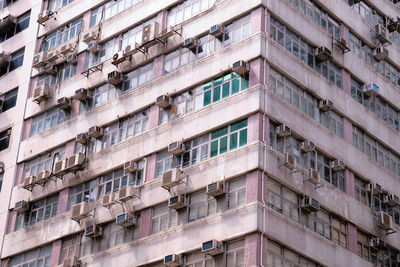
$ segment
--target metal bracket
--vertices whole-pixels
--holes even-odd
[[[90,74],[95,72],[98,71],[102,71],[103,65],[103,63],[100,63],[100,64],[93,66],[89,68],[81,73],[83,75],[87,78],[88,78]]]

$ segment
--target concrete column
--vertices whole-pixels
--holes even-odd
[[[82,19],[82,24],[81,31],[85,31],[85,30],[89,29],[90,24],[91,12],[89,9],[88,11],[83,14]]]
[[[10,258],[6,259],[4,259],[0,261],[1,265],[0,266],[3,267],[8,267],[9,265]]]
[[[154,153],[147,157],[146,158],[146,172],[145,176],[146,178],[145,182],[151,181],[151,180],[155,179],[156,161],[156,153]]]
[[[153,80],[157,79],[158,78],[162,77],[163,73],[163,67],[164,59],[164,55],[162,55],[160,56],[155,58],[153,62]]]
[[[352,144],[352,123],[346,118],[344,118],[343,121],[344,140],[350,144]]]
[[[265,21],[266,21],[265,24],[265,32],[268,33],[269,33],[270,29],[270,14],[266,9],[265,18],[266,18]]]
[[[149,209],[142,210],[141,212],[139,228],[139,238],[142,238],[150,235],[151,225],[151,215],[152,213],[151,208],[147,208]]]
[[[30,134],[30,131],[32,123],[32,119],[31,118],[24,121],[22,137],[21,136],[22,140],[21,141],[28,139]]]
[[[357,245],[357,230],[356,226],[350,223],[348,223],[348,231],[347,240],[348,250],[356,254],[358,254]]]
[[[349,30],[346,25],[342,24],[340,26],[340,36],[346,40],[348,43],[349,39]],[[346,2],[348,1],[346,0],[345,0]]]
[[[246,178],[246,201],[247,203],[257,201],[261,201],[262,199],[262,181],[261,183],[262,173],[258,170],[257,170],[247,173]]]
[[[76,73],[78,74],[82,73],[85,69],[86,63],[86,57],[87,53],[85,51],[77,55],[77,66]],[[77,89],[79,89],[78,87]],[[79,101],[78,99],[77,101]]]
[[[159,23],[160,27],[160,29],[162,29],[166,28],[167,24],[167,14],[168,14],[167,10],[163,10],[157,14],[156,22]]]
[[[353,197],[355,196],[355,191],[354,187],[355,181],[354,183],[355,178],[354,177],[354,173],[352,172],[348,169],[346,169],[345,172],[346,193]]]
[[[265,144],[268,145],[269,145],[269,126],[270,128],[269,122],[269,118],[265,115],[263,115],[263,119],[264,118],[261,123],[262,126],[264,123],[263,129],[264,127],[264,134],[263,138],[264,137],[262,141],[265,141]],[[259,127],[262,128],[262,127],[263,126]]]
[[[64,213],[67,211],[68,200],[69,192],[69,188],[67,188],[61,191],[60,190],[59,197],[57,211],[57,215]]]
[[[14,232],[16,226],[17,212],[12,210],[12,211],[9,212],[8,222],[7,226],[8,225],[6,233],[8,234]]]
[[[74,153],[75,144],[75,140],[73,140],[69,142],[66,145],[65,152],[65,156],[66,158],[73,155]]]
[[[20,184],[21,182],[22,184],[22,182],[25,177],[23,177],[24,164],[26,163],[22,163],[17,165],[16,175],[14,181],[14,186],[16,186]]]
[[[346,70],[342,69],[342,89],[349,95],[351,95],[351,77],[349,73]]]
[[[52,247],[50,262],[50,266],[57,266],[59,261],[59,259],[61,252],[62,242],[61,240],[57,240],[53,242]]]
[[[79,115],[80,104],[80,100],[76,99],[72,99],[71,106],[71,108],[70,117],[73,118]]]
[[[28,91],[28,95],[27,97],[29,98],[34,96],[33,95],[34,90],[36,87],[38,79],[38,76],[34,76],[36,77],[31,78],[30,85],[29,85],[30,87]],[[31,101],[28,99],[27,99],[27,101]]]
[[[265,76],[264,69],[264,61],[262,58],[258,58],[250,62],[250,68],[249,81],[249,85],[250,87],[255,85],[258,84],[263,84],[264,82],[264,74]]]
[[[149,129],[152,129],[157,127],[159,122],[160,107],[159,106],[155,104],[150,107],[149,114]]]
[[[267,246],[267,240],[259,233],[254,233],[247,235],[245,238],[245,251],[244,266],[246,267],[267,266],[266,264]],[[261,239],[263,243],[261,247]],[[262,257],[262,261],[261,263],[261,259]]]
[[[250,115],[248,119],[248,143],[250,143],[256,141],[262,140],[262,114],[260,113],[255,113],[257,114]]]
[[[264,76],[263,74],[264,80],[264,84],[268,89],[269,87],[269,82],[270,68],[269,64],[264,61]]]
[[[261,7],[258,8],[252,11],[250,16],[251,24],[251,33],[253,34],[261,31],[264,32],[265,32],[265,8],[261,6]]]

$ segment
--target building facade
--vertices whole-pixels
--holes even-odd
[[[0,216],[1,250],[1,266],[257,266],[400,266],[400,141],[399,137],[400,89],[400,7],[396,0],[368,1],[340,0],[117,0],[101,1],[77,0],[20,1],[0,1],[2,12],[0,26],[0,61],[0,91],[4,98],[0,116],[0,160],[3,164]]]

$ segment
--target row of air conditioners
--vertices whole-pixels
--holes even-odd
[[[115,223],[118,225],[125,227],[129,227],[133,226],[137,224],[137,217],[129,213],[124,213],[118,214],[115,219]],[[100,225],[96,224],[92,224],[85,227],[84,235],[87,237],[92,238],[101,237],[103,234],[103,229]]]
[[[398,206],[400,206],[400,197],[394,194],[385,194],[383,197],[383,203],[384,203],[389,206],[393,207]],[[366,189],[366,191],[373,195],[378,195],[383,194],[383,190],[380,184],[373,182],[375,183],[371,183],[367,184]]]
[[[54,175],[58,176],[62,176],[70,172],[75,172],[75,171],[83,169],[84,165],[86,159],[84,154],[82,153],[78,153],[62,160],[56,162],[54,166],[53,173]]]
[[[377,250],[385,250],[387,246],[386,243],[386,241],[381,239],[377,237],[376,237],[369,239],[369,244],[368,244],[370,248]],[[400,253],[396,255],[396,263],[400,263]]]
[[[137,188],[133,187],[124,187],[126,188],[122,188],[115,194],[105,194],[102,199],[102,206],[108,208],[118,203],[125,202],[131,199],[135,198],[139,198],[139,191]]]
[[[30,175],[28,176],[24,179],[23,188],[28,190],[32,190],[32,188],[36,185],[41,185],[43,186],[49,180],[51,176],[51,172],[47,170],[43,170],[43,171],[38,172],[36,176],[32,176]]]

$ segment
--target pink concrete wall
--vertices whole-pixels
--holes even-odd
[[[50,262],[50,266],[57,266],[59,261],[59,259],[61,252],[62,242],[61,240],[57,240],[53,242],[52,247]]]
[[[269,119],[265,114],[264,116],[264,120],[261,124],[261,126],[263,122],[264,124],[264,140],[261,141],[265,141],[265,144],[268,145],[269,145]]]
[[[256,171],[249,172],[246,176],[246,201],[247,203],[255,201],[261,201],[262,195],[262,185],[261,178],[262,176],[260,171],[258,170],[254,170]]]
[[[267,244],[267,240],[259,233],[254,233],[247,235],[245,238],[245,246],[244,265],[245,267],[266,266]],[[262,258],[262,264],[261,261],[261,237],[263,242],[262,251],[263,249]]]
[[[87,30],[88,28],[89,30],[90,23],[91,13],[89,9],[88,11],[83,14],[82,19],[82,26],[81,30],[82,32]]]
[[[342,24],[340,26],[340,36],[346,40],[347,41],[349,41],[349,30],[346,25]],[[345,0],[346,2],[348,1],[346,0]]]
[[[1,266],[2,267],[8,267],[9,265],[10,258],[6,259],[4,259],[0,261],[1,263],[0,267]]]
[[[352,125],[351,121],[350,121],[346,118],[344,118],[343,121],[344,140],[350,144],[352,144]]]
[[[268,89],[269,87],[269,82],[270,68],[269,64],[264,61],[264,84]]]
[[[25,140],[29,138],[30,131],[32,123],[32,119],[28,119],[24,121],[22,137],[21,136],[22,140],[21,141]]]
[[[267,10],[265,16],[265,22],[266,20],[265,25],[265,32],[268,33],[269,33],[270,29],[270,14]]]
[[[264,61],[262,58],[258,58],[250,62],[250,68],[249,81],[249,85],[250,87],[255,85],[258,84],[263,84],[264,82],[264,69],[263,71],[264,65]]]
[[[21,183],[22,183],[23,176],[24,164],[25,163],[22,163],[17,165],[16,175],[14,181],[14,186],[16,186],[20,184]]]
[[[262,139],[262,114],[260,113],[256,113],[251,115],[248,117],[248,143],[255,142],[253,141],[258,141]]]
[[[70,116],[72,118],[73,118],[79,115],[80,101],[81,100],[76,99],[72,99],[71,109]]]
[[[163,75],[163,71],[164,55],[162,55],[160,56],[155,58],[153,64],[153,79],[155,79],[159,78]]]
[[[86,61],[86,57],[87,53],[85,52],[81,52],[83,53],[78,54],[77,59],[77,66],[76,73],[80,74],[81,73],[85,70]],[[80,88],[75,88],[78,89]]]
[[[354,183],[354,173],[352,172],[348,169],[346,169],[345,172],[346,190],[347,194],[348,194],[353,197],[355,196]]]
[[[150,107],[149,116],[149,129],[152,129],[158,127],[159,119],[160,108],[159,106],[155,104]]]
[[[139,228],[139,238],[142,238],[150,235],[151,225],[151,208],[147,208],[149,209],[142,210],[141,212]]]
[[[264,32],[265,32],[265,8],[263,7],[258,7],[258,8],[252,11],[250,16],[251,26],[251,33],[253,34],[261,31]]]
[[[31,78],[30,84],[29,85],[30,87],[28,91],[28,95],[27,97],[29,98],[33,96],[34,89],[35,89],[37,84],[38,78],[38,76],[34,76],[36,77]]]
[[[14,232],[16,226],[17,212],[12,210],[12,211],[9,212],[8,222],[6,232],[7,234],[10,233]]]
[[[356,226],[350,223],[348,223],[348,234],[347,238],[348,246],[348,250],[356,254],[358,253],[357,246],[357,230]]]
[[[147,157],[146,158],[146,173],[145,178],[146,176],[145,182],[150,181],[154,179],[155,179],[156,161],[156,153],[154,153]]]
[[[74,153],[75,144],[75,140],[73,140],[71,141],[66,144],[65,151],[65,157],[68,157],[73,155]]]
[[[346,70],[342,69],[342,89],[349,95],[351,95],[351,77],[349,73]]]
[[[68,198],[69,194],[69,188],[67,188],[61,191],[60,191],[59,195],[57,211],[57,215],[64,213],[67,211]]]
[[[159,24],[161,29],[162,29],[166,28],[167,24],[167,14],[168,14],[167,10],[163,10],[157,14],[157,16],[156,20]]]

